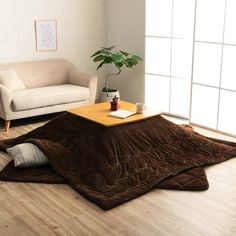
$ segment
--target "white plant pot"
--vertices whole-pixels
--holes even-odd
[[[111,102],[113,97],[115,96],[119,98],[120,100],[120,94],[118,90],[112,92],[108,92],[100,91],[99,97],[99,101],[102,102]]]

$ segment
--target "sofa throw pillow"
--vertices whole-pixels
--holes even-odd
[[[23,143],[7,149],[7,153],[13,157],[15,167],[20,167],[24,168],[35,167],[46,165],[49,163],[48,159],[44,153],[35,145],[30,143]]]
[[[18,76],[14,69],[10,69],[6,70],[0,70],[0,84],[4,85],[6,87],[11,91],[15,91],[25,89],[25,87],[23,83]]]

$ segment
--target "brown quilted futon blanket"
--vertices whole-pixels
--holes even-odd
[[[142,121],[108,128],[69,113],[65,113],[45,125],[15,139],[0,141],[0,149],[4,152],[8,148],[20,143],[29,142],[36,144],[48,157],[50,161],[50,167],[23,169],[14,168],[11,162],[0,172],[0,180],[25,181],[59,183],[67,183],[78,192],[105,210],[138,196],[156,187],[199,190],[208,188],[207,180],[202,166],[219,163],[232,157],[236,156],[236,144],[234,143],[207,138],[197,133],[168,121],[161,116],[153,117]]]

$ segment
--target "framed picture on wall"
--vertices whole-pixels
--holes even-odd
[[[36,47],[36,51],[53,51],[57,50],[57,24],[56,20],[36,20],[35,23],[35,35]]]

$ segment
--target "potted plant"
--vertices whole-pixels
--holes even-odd
[[[115,67],[118,71],[115,73],[108,73],[108,74],[105,81],[105,85],[100,93],[99,97],[99,101],[102,102],[108,101],[110,102],[114,96],[121,98],[118,90],[109,88],[108,85],[109,80],[112,75],[119,75],[121,72],[121,68],[124,66],[128,68],[131,68],[138,64],[143,59],[137,55],[123,51],[119,50],[115,50],[116,46],[105,48],[107,47],[101,47],[101,49],[95,52],[91,57],[91,59],[92,57],[94,62],[100,62],[97,68],[97,70],[103,66],[105,64],[111,64],[115,66]]]

